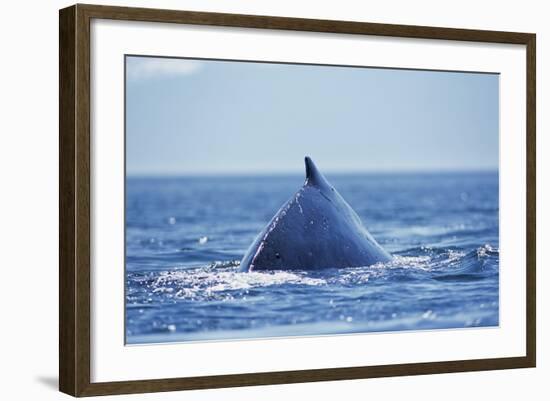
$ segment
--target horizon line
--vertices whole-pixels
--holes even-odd
[[[289,176],[305,176],[305,171],[290,170],[286,171],[246,171],[223,171],[201,172],[190,171],[172,172],[125,172],[125,178],[160,178],[195,177],[199,178],[204,177],[266,177]],[[401,169],[389,170],[324,170],[322,174],[327,175],[342,176],[349,175],[395,175],[418,174],[450,174],[473,173],[498,173],[500,168],[487,168],[481,167],[479,168],[456,168],[400,170]]]

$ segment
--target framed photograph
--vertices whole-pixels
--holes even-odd
[[[535,34],[244,15],[80,5],[60,10],[60,391],[76,396],[131,393],[533,367],[536,361],[535,268]]]

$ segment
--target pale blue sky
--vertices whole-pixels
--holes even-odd
[[[325,172],[489,170],[498,170],[499,92],[499,77],[495,74],[464,73],[263,63],[155,58],[127,56],[126,61],[126,161],[128,175],[149,175],[303,173],[303,156],[310,155]]]

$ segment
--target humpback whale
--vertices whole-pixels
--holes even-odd
[[[376,263],[389,261],[391,257],[376,241],[363,225],[358,215],[320,172],[309,157],[305,157],[306,178],[303,185],[279,210],[251,244],[240,263],[240,271],[277,270],[297,269],[302,270],[368,266]]]

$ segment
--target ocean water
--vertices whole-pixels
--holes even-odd
[[[394,256],[391,262],[371,266],[315,271],[275,271],[244,273],[237,272],[239,261],[254,238],[282,205],[300,188],[304,180],[304,176],[231,177],[128,178],[126,185],[126,342],[130,344],[237,339],[411,330],[472,328],[499,325],[499,231],[498,172],[480,172],[476,173],[325,175],[358,214],[367,228],[382,246]]]

